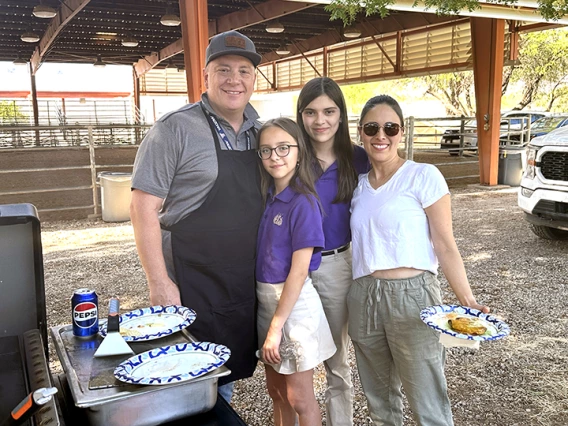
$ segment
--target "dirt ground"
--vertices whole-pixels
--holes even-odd
[[[466,426],[559,426],[568,424],[568,314],[566,308],[568,297],[568,242],[543,241],[531,233],[516,203],[516,189],[486,189],[475,185],[452,188],[455,236],[465,262],[472,288],[479,301],[490,306],[493,312],[511,325],[511,335],[504,340],[482,343],[479,351],[461,348],[448,350],[446,371],[455,424]],[[73,289],[87,287],[96,289],[101,303],[101,317],[106,315],[106,302],[110,296],[120,296],[123,310],[148,306],[145,278],[137,257],[130,222],[116,224],[86,221],[49,222],[43,223],[42,238],[43,243],[48,321],[50,326],[70,323],[70,299]],[[233,405],[250,426],[271,425],[271,405],[265,390],[262,369],[258,368],[254,377],[237,383]],[[371,425],[365,402],[351,353],[355,386],[355,425]],[[324,373],[319,368],[316,372],[315,385],[318,399],[323,407]],[[445,303],[455,302],[455,298],[441,275]],[[61,371],[53,350],[50,355],[52,371]],[[405,425],[414,425],[407,408]]]

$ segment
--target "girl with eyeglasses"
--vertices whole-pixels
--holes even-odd
[[[313,388],[313,368],[333,355],[336,350],[320,299],[312,284],[310,274],[319,267],[324,240],[321,207],[314,188],[315,177],[312,158],[299,128],[292,120],[285,117],[267,121],[259,131],[257,137],[259,143],[258,154],[261,160],[261,186],[266,208],[259,228],[256,268],[258,309],[259,357],[265,364],[267,387],[274,406],[274,426],[293,426],[297,415],[300,426],[321,426],[321,415]]]
[[[461,256],[457,248],[453,234],[449,189],[443,176],[435,166],[406,160],[399,156],[398,149],[404,133],[402,110],[396,100],[385,94],[370,99],[363,108],[359,125],[360,137],[372,164],[371,172],[360,176],[352,201],[351,227],[353,235],[353,276],[355,282],[348,294],[349,316],[349,333],[354,345],[358,369],[371,417],[375,425],[403,426],[403,405],[401,387],[403,387],[417,424],[421,426],[453,425],[453,421],[444,372],[445,351],[438,334],[420,321],[420,311],[428,306],[442,304],[440,284],[436,276],[439,264],[460,304],[489,312],[489,308],[478,304],[470,288]]]
[[[357,183],[357,175],[368,171],[370,166],[366,153],[362,147],[354,145],[350,139],[346,103],[340,87],[329,77],[311,79],[300,92],[297,105],[297,121],[308,144],[308,149],[317,160],[315,167],[318,178],[315,187],[324,211],[323,226],[325,241],[320,268],[312,273],[313,283],[320,296],[337,349],[335,355],[324,362],[328,387],[325,394],[326,414],[326,425],[331,426],[353,426],[353,402],[351,372],[348,360],[348,348],[349,338],[347,332],[348,315],[347,310],[347,293],[353,282],[351,266],[351,234],[349,226],[350,215],[349,210],[351,197]]]

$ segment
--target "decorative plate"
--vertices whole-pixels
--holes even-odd
[[[152,307],[134,310],[120,315],[119,321],[120,325],[120,333],[125,341],[132,342],[154,340],[177,332],[189,326],[196,320],[196,312],[184,306],[172,305],[164,306],[162,305],[152,306]],[[107,324],[105,323],[100,325],[100,334],[104,337],[107,333]]]
[[[434,305],[421,310],[420,319],[427,325],[437,331],[462,339],[480,341],[486,341],[497,340],[505,337],[510,334],[510,329],[508,325],[491,314],[486,314],[476,309],[457,305]],[[451,329],[448,323],[448,319],[451,319],[451,314],[456,314],[461,317],[477,318],[488,330],[482,335],[471,335],[458,332]]]
[[[225,346],[208,342],[193,342],[161,347],[133,356],[120,364],[114,371],[114,376],[119,380],[127,383],[139,385],[162,385],[181,382],[193,379],[214,370],[224,364],[230,357],[231,351]]]

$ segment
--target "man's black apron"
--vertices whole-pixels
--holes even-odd
[[[252,376],[257,363],[255,352],[257,348],[255,272],[256,245],[258,228],[262,211],[262,200],[260,190],[260,178],[256,151],[251,149],[244,151],[221,149],[219,137],[209,114],[204,109],[215,143],[218,165],[218,176],[203,205],[187,217],[167,229],[171,232],[172,249],[177,281],[180,288],[182,304],[196,311],[196,320],[188,329],[199,341],[208,341],[225,345],[231,350],[231,356],[226,365],[232,371],[231,375],[221,378],[219,385]]]

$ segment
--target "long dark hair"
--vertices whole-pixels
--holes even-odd
[[[399,118],[400,122],[401,128],[404,128],[404,119],[403,115],[402,110],[399,104],[395,99],[390,96],[385,94],[381,94],[373,97],[368,100],[364,106],[361,112],[359,123],[361,126],[362,121],[368,112],[373,108],[378,105],[386,105],[392,108]]]
[[[340,120],[339,127],[334,139],[333,149],[337,160],[339,177],[338,182],[338,191],[332,203],[349,202],[357,183],[357,173],[354,166],[354,146],[349,134],[349,129],[347,111],[345,100],[342,92],[338,84],[333,80],[327,77],[319,77],[311,80],[303,87],[299,95],[297,106],[297,122],[306,141],[310,141],[309,135],[306,131],[303,123],[302,114],[305,108],[315,99],[323,95],[327,96],[338,106],[340,113]],[[315,164],[317,176],[320,177],[324,170],[318,160]],[[308,148],[313,157],[316,158],[315,150],[312,143],[308,143]]]
[[[305,140],[299,127],[293,120],[283,117],[268,120],[259,130],[256,138],[260,147],[261,137],[265,130],[272,127],[278,127],[290,135],[296,142],[298,146],[298,165],[290,181],[289,185],[295,192],[308,195],[314,195],[319,201],[315,188],[315,181],[317,177],[314,168],[314,157],[308,150],[308,145]],[[274,183],[274,179],[265,169],[261,161],[260,165],[261,181],[261,189],[264,202],[266,203],[269,189]]]

